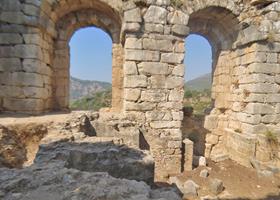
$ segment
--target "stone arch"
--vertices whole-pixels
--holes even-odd
[[[120,42],[121,26],[121,19],[119,14],[112,6],[118,6],[118,1],[109,5],[108,6],[109,1],[84,1],[80,3],[69,1],[65,4],[63,1],[59,1],[51,5],[52,11],[50,14],[50,23],[54,25],[54,29],[53,34],[50,34],[54,41],[52,51],[53,62],[52,65],[53,70],[52,85],[52,110],[67,110],[69,105],[69,64],[70,66],[69,48],[68,44],[71,37],[75,31],[83,27],[94,26],[100,28],[110,36],[113,44],[112,71],[112,110],[120,110],[122,107],[122,91],[123,77],[122,70],[123,48]]]
[[[213,155],[217,155],[224,150],[223,147],[225,140],[225,128],[227,128],[227,123],[226,119],[230,118],[231,109],[231,100],[233,79],[232,75],[235,64],[232,60],[234,56],[234,44],[237,40],[240,28],[239,27],[239,21],[237,15],[233,12],[226,7],[212,6],[216,4],[211,4],[211,6],[202,5],[198,6],[202,9],[198,9],[190,14],[188,24],[190,30],[190,34],[197,34],[202,36],[208,40],[212,47],[212,54],[213,58],[212,67],[212,98],[214,103],[212,111],[206,118],[204,127],[210,132],[206,136],[206,143],[205,156],[213,158]],[[216,138],[215,144],[212,144],[211,138]],[[213,121],[217,124],[213,127]],[[228,6],[232,8],[234,6]]]
[[[237,16],[241,13],[241,11],[240,6],[235,3],[234,1],[230,0],[222,0],[224,1],[217,0],[207,1],[201,0],[197,0],[193,2],[189,2],[187,3],[191,5],[187,5],[183,8],[189,11],[187,12],[190,14],[198,11],[201,10],[211,7],[220,7],[228,10],[233,14]]]

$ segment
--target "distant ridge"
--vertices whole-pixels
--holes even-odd
[[[192,80],[186,82],[185,85],[185,89],[193,90],[202,91],[206,89],[211,89],[212,79],[212,75],[213,74],[209,73],[207,74],[206,74]]]
[[[71,101],[79,99],[86,96],[92,95],[98,92],[105,91],[111,88],[111,84],[107,82],[96,81],[86,80],[82,80],[71,76],[70,79],[70,99]]]

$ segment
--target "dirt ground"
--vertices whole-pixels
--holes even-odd
[[[226,200],[280,200],[280,176],[272,177],[262,177],[258,175],[256,170],[247,168],[239,165],[231,160],[227,160],[219,163],[215,163],[209,160],[207,167],[200,167],[190,172],[186,172],[178,177],[181,181],[185,182],[186,180],[191,179],[200,186],[198,193],[200,197],[208,196],[210,200],[212,196],[213,198],[216,195],[211,195],[208,185],[209,185],[209,180],[215,178],[222,180],[224,185],[224,191],[219,195],[217,199]],[[201,169],[209,168],[209,175],[206,179],[199,176]],[[187,198],[191,200],[193,199]]]

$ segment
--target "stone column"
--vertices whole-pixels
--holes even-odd
[[[123,87],[123,77],[124,79],[123,70],[123,56],[124,52],[123,47],[121,44],[113,44],[112,73],[112,108],[111,108],[113,112],[120,111],[122,110],[123,104],[123,94],[124,96]]]

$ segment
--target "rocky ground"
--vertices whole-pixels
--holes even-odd
[[[169,184],[161,184],[153,182],[154,163],[149,151],[140,150],[125,144],[122,139],[107,133],[113,130],[109,129],[103,138],[98,133],[94,133],[91,125],[102,126],[96,120],[99,116],[95,113],[74,112],[70,114],[55,114],[47,116],[30,117],[20,116],[1,116],[0,123],[0,199],[7,200],[33,200],[37,199],[48,200],[124,200],[152,200],[203,199],[244,200],[248,199],[261,200],[280,200],[280,177],[272,174],[267,171],[259,171],[243,167],[229,160],[217,163],[194,157],[194,170],[185,172],[179,176],[169,178]]]
[[[181,199],[178,191],[173,187],[158,187],[153,183],[154,175],[154,162],[152,157],[147,151],[143,151],[131,148],[125,145],[117,138],[104,137],[104,138],[91,136],[88,132],[84,116],[77,113],[70,115],[59,115],[65,118],[55,121],[45,119],[45,117],[38,117],[30,123],[23,118],[14,123],[13,118],[5,118],[2,122],[0,129],[0,199],[7,200],[33,200],[37,199],[44,200],[122,200],[157,200]],[[39,124],[44,121],[44,126]],[[26,122],[28,126],[23,126]],[[54,116],[55,119],[60,117]]]

